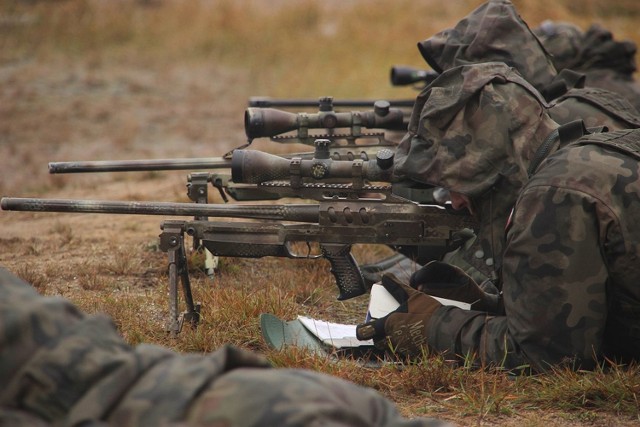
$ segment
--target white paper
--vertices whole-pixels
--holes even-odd
[[[383,317],[398,308],[400,304],[397,301],[379,282],[372,285],[370,296],[370,301],[366,319],[367,322],[373,319],[377,319]],[[466,310],[470,310],[470,304],[454,300],[437,297],[429,295],[445,306],[454,306]]]
[[[372,284],[372,287],[370,293],[370,301],[366,321],[380,318],[397,309],[400,305],[396,299],[379,283]]]
[[[319,338],[323,342],[336,348],[349,347],[368,346],[373,345],[373,340],[361,341],[356,338],[356,325],[339,324],[315,319],[303,316],[298,316],[298,320],[313,334]]]
[[[455,300],[447,299],[433,296],[429,295],[435,299],[443,305],[450,306],[455,306],[462,309],[466,310],[470,310],[471,304],[462,302]]]
[[[304,327],[325,344],[338,348],[366,346],[373,346],[373,340],[361,341],[356,338],[356,325],[340,324],[311,318],[304,316],[298,316],[298,319]],[[373,284],[371,291],[371,297],[367,317],[367,321],[377,318],[383,317],[387,314],[395,310],[400,305],[394,297],[380,284]],[[433,297],[444,305],[451,305],[468,310],[470,309],[470,304],[448,299]]]

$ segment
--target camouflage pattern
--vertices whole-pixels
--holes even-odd
[[[506,315],[493,317],[446,308],[436,312],[430,325],[429,344],[438,349],[463,354],[470,352],[478,353],[486,363],[496,363],[511,367],[527,364],[540,371],[551,365],[570,361],[574,367],[590,368],[604,357],[627,361],[640,359],[640,271],[636,259],[640,251],[640,225],[637,220],[640,210],[640,130],[629,130],[582,137],[578,142],[559,150],[547,160],[527,184],[519,197],[508,233],[503,265],[503,290]]]
[[[434,70],[440,72],[459,66],[487,62],[503,62],[519,71],[523,77],[541,92],[552,82],[557,72],[550,57],[538,39],[519,15],[511,2],[507,0],[490,0],[477,8],[450,29],[446,29],[419,43],[418,48],[423,57]]]
[[[558,70],[570,69],[584,73],[587,77],[587,86],[605,89],[620,94],[633,105],[635,109],[640,110],[640,86],[634,79],[633,74],[636,70],[635,56],[637,49],[635,43],[627,40],[621,41],[614,40],[612,33],[595,23],[584,32],[574,25],[562,22],[546,21],[533,30],[552,57],[553,62]]]
[[[547,114],[544,101],[538,92],[513,69],[502,63],[484,63],[458,67],[445,72],[418,96],[407,134],[398,147],[395,159],[395,170],[398,175],[419,182],[451,189],[470,197],[478,214],[480,225],[477,239],[463,249],[462,257],[467,265],[455,264],[467,271],[474,268],[485,273],[485,278],[496,279],[503,247],[504,231],[508,216],[520,190],[528,178],[529,161],[548,136],[558,125]],[[479,284],[483,278],[474,276]]]
[[[627,100],[615,93],[602,89],[582,87],[584,80],[565,73],[558,75],[550,55],[519,15],[512,3],[506,0],[491,0],[481,5],[456,24],[453,28],[442,31],[418,44],[419,50],[425,59],[435,70],[445,73],[456,68],[493,61],[503,62],[512,67],[539,92],[552,99],[548,102],[535,95],[531,99],[538,98],[552,120],[560,124],[567,124],[581,118],[588,127],[606,126],[610,130],[640,128],[640,114]],[[489,201],[478,207],[482,221],[482,235],[477,239],[471,239],[461,248],[445,256],[444,260],[460,267],[473,277],[478,283],[496,279],[499,268],[504,226],[509,212],[523,181],[517,182],[501,183],[502,188],[485,185],[486,189],[492,188]],[[462,104],[468,101],[461,98],[440,107],[432,96],[429,114],[423,108],[425,98],[431,96],[432,88],[428,86],[419,96],[413,112],[414,120],[421,120],[426,113],[430,117],[424,121],[423,127],[438,127],[434,119],[442,110],[463,109]],[[432,82],[431,86],[438,86],[434,90],[462,91],[462,88],[444,88],[448,85],[460,85],[459,80],[449,77]],[[497,102],[493,102],[492,111],[487,114],[493,122],[507,116],[507,112],[501,112]],[[494,133],[503,140],[510,139],[498,126]],[[526,119],[529,111],[512,109],[520,114],[515,120]],[[512,100],[504,104],[512,108],[520,107]],[[420,151],[414,151],[416,163],[421,161]],[[463,126],[474,126],[470,115]],[[483,84],[483,77],[477,77],[478,84]],[[532,141],[534,148],[541,141]],[[420,182],[421,177],[412,177]],[[542,113],[535,109],[537,116]],[[448,112],[445,117],[452,118]],[[482,74],[478,69],[474,73]]]
[[[512,3],[506,0],[490,0],[473,11],[452,28],[442,31],[418,44],[421,54],[434,70],[441,72],[458,66],[492,61],[503,62],[514,68],[548,100],[552,101],[550,115],[556,122],[563,124],[581,118],[590,126],[608,126],[610,130],[614,130],[640,126],[640,106],[637,101],[638,95],[632,95],[631,103],[625,98],[630,90],[632,94],[639,89],[595,83],[595,79],[589,74],[586,78],[582,75],[566,72],[558,74],[552,57],[540,41],[518,14]],[[598,57],[605,55],[606,49],[588,49]],[[596,95],[583,87],[602,88]],[[598,102],[601,98],[616,99],[615,102]],[[580,73],[586,72],[585,68],[579,68]],[[589,72],[597,72],[591,66]],[[594,36],[589,39],[599,40]],[[636,120],[629,120],[630,115]],[[598,64],[602,61],[593,61]]]
[[[555,68],[559,71],[565,69],[575,69],[574,64],[576,59],[579,55],[583,41],[584,35],[583,31],[576,25],[572,23],[548,20],[544,20],[538,27],[531,29],[537,37],[550,55]]]
[[[0,426],[108,426],[325,426],[444,426],[450,424],[434,419],[403,420],[392,403],[376,392],[336,378],[314,372],[294,369],[267,369],[268,363],[264,358],[228,345],[209,355],[177,354],[165,348],[151,345],[129,346],[120,337],[110,319],[102,315],[86,316],[63,298],[39,296],[32,287],[0,267],[0,385]]]
[[[501,268],[504,316],[444,307],[434,313],[428,326],[428,344],[434,349],[457,355],[477,354],[484,363],[514,368],[526,365],[538,371],[570,359],[574,367],[591,368],[602,356],[640,358],[640,280],[640,271],[634,264],[640,249],[640,226],[635,219],[640,215],[639,160],[619,150],[615,151],[590,143],[599,138],[619,137],[621,146],[640,146],[640,129],[588,136],[559,149],[559,140],[552,138],[551,155],[530,180],[528,172],[539,148],[558,125],[550,118],[540,96],[512,69],[503,64],[485,63],[455,68],[446,72],[418,97],[407,135],[400,144],[396,157],[396,170],[404,177],[467,195],[471,200],[483,224],[477,238],[493,252],[495,265]],[[502,240],[510,209],[517,200],[516,209],[506,240]],[[622,341],[624,348],[616,347]]]
[[[623,129],[640,128],[640,114],[627,100],[616,93],[604,89],[589,87],[587,88],[574,88],[552,101],[548,112],[555,121],[561,124],[566,124],[578,118],[582,119],[587,127],[593,127],[606,126],[610,131]]]

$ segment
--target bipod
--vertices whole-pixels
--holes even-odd
[[[166,330],[174,337],[181,331],[183,323],[187,320],[194,328],[199,322],[201,305],[194,303],[191,288],[188,272],[188,266],[184,243],[185,221],[175,220],[167,220],[162,223],[161,227],[162,231],[160,235],[160,249],[168,254],[169,266],[169,321],[168,319]],[[187,310],[180,315],[178,313],[178,277],[181,282]]]

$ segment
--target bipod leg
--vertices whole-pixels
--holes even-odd
[[[179,262],[178,265],[178,270],[181,280],[187,311],[182,314],[182,322],[187,321],[195,328],[199,322],[200,316],[200,304],[194,304],[188,272],[188,265],[184,245],[181,243],[179,253],[177,254]]]
[[[166,328],[169,333],[174,337],[181,331],[184,320],[188,320],[194,326],[198,323],[200,304],[195,305],[193,301],[188,273],[187,261],[184,246],[184,221],[164,221],[161,226],[163,231],[160,235],[160,249],[168,253],[169,269],[169,317]],[[180,317],[178,313],[178,277],[181,280],[187,308],[187,312]]]

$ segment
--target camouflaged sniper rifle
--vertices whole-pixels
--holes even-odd
[[[199,319],[199,306],[193,302],[188,274],[184,242],[185,234],[202,241],[204,246],[214,255],[231,257],[258,258],[268,256],[309,259],[322,258],[328,259],[340,293],[338,299],[342,300],[359,296],[367,291],[363,277],[350,251],[353,244],[382,244],[394,247],[411,246],[427,246],[446,250],[455,232],[476,225],[468,216],[452,214],[445,207],[418,203],[395,195],[392,186],[393,154],[392,150],[382,150],[376,160],[334,160],[329,157],[329,142],[319,140],[315,159],[285,158],[253,150],[236,150],[232,157],[232,175],[234,181],[270,192],[285,193],[302,198],[315,200],[315,203],[293,204],[221,205],[183,203],[53,199],[3,198],[0,203],[2,210],[182,216],[194,216],[204,218],[241,218],[253,221],[189,220],[166,220],[161,223],[160,248],[169,255],[170,316],[167,329],[174,334],[179,332],[185,319],[195,325]],[[181,281],[187,310],[182,316],[178,315],[178,277]],[[298,253],[296,241],[306,248],[305,253]],[[319,253],[310,252],[313,242],[319,245]]]
[[[406,118],[404,112],[397,108],[391,108],[387,101],[378,101],[373,104],[373,110],[365,111],[335,112],[333,105],[333,97],[320,97],[315,103],[319,110],[317,114],[305,113],[294,113],[273,109],[262,109],[250,108],[245,111],[244,118],[245,132],[249,142],[240,148],[248,147],[255,138],[269,137],[276,142],[308,144],[318,136],[323,136],[331,142],[331,158],[338,160],[359,158],[367,160],[383,147],[395,148],[396,143],[388,140],[384,132],[366,133],[362,129],[374,128],[389,130],[406,130]],[[275,200],[286,196],[280,193],[268,192],[245,186],[235,186],[228,171],[231,164],[231,151],[222,157],[200,158],[127,160],[123,161],[95,161],[55,162],[49,163],[49,173],[120,172],[175,170],[219,170],[215,173],[192,172],[188,175],[187,196],[196,203],[209,203],[209,184],[216,188],[224,202],[228,202],[230,198],[240,201]],[[205,250],[205,268],[208,275],[213,276],[218,260],[209,251]],[[286,155],[291,158],[298,157],[308,159],[313,157],[313,151]],[[204,249],[198,239],[192,240],[194,250]],[[206,217],[194,217],[201,220]]]
[[[397,108],[391,108],[387,101],[375,101],[373,110],[341,112],[333,111],[332,97],[321,97],[315,104],[320,106],[318,113],[293,113],[271,108],[248,108],[244,114],[244,129],[249,142],[240,148],[247,148],[255,138],[269,137],[273,141],[281,143],[297,143],[311,146],[317,138],[330,140],[331,158],[335,160],[351,160],[358,158],[366,160],[375,157],[376,152],[382,148],[395,148],[397,144],[387,139],[384,132],[363,132],[363,129],[376,129],[406,131],[407,123],[404,112]],[[119,161],[88,161],[54,162],[49,163],[50,174],[77,173],[152,171],[175,170],[197,170],[230,169],[233,150],[221,157],[129,160]],[[228,196],[239,201],[277,199],[276,195],[245,188],[236,191],[229,173],[208,174],[209,181],[220,193],[223,200],[228,201]],[[314,151],[283,155],[290,158],[299,157],[306,159],[313,158]],[[198,190],[191,199],[198,202],[202,201],[202,186],[198,183]]]

